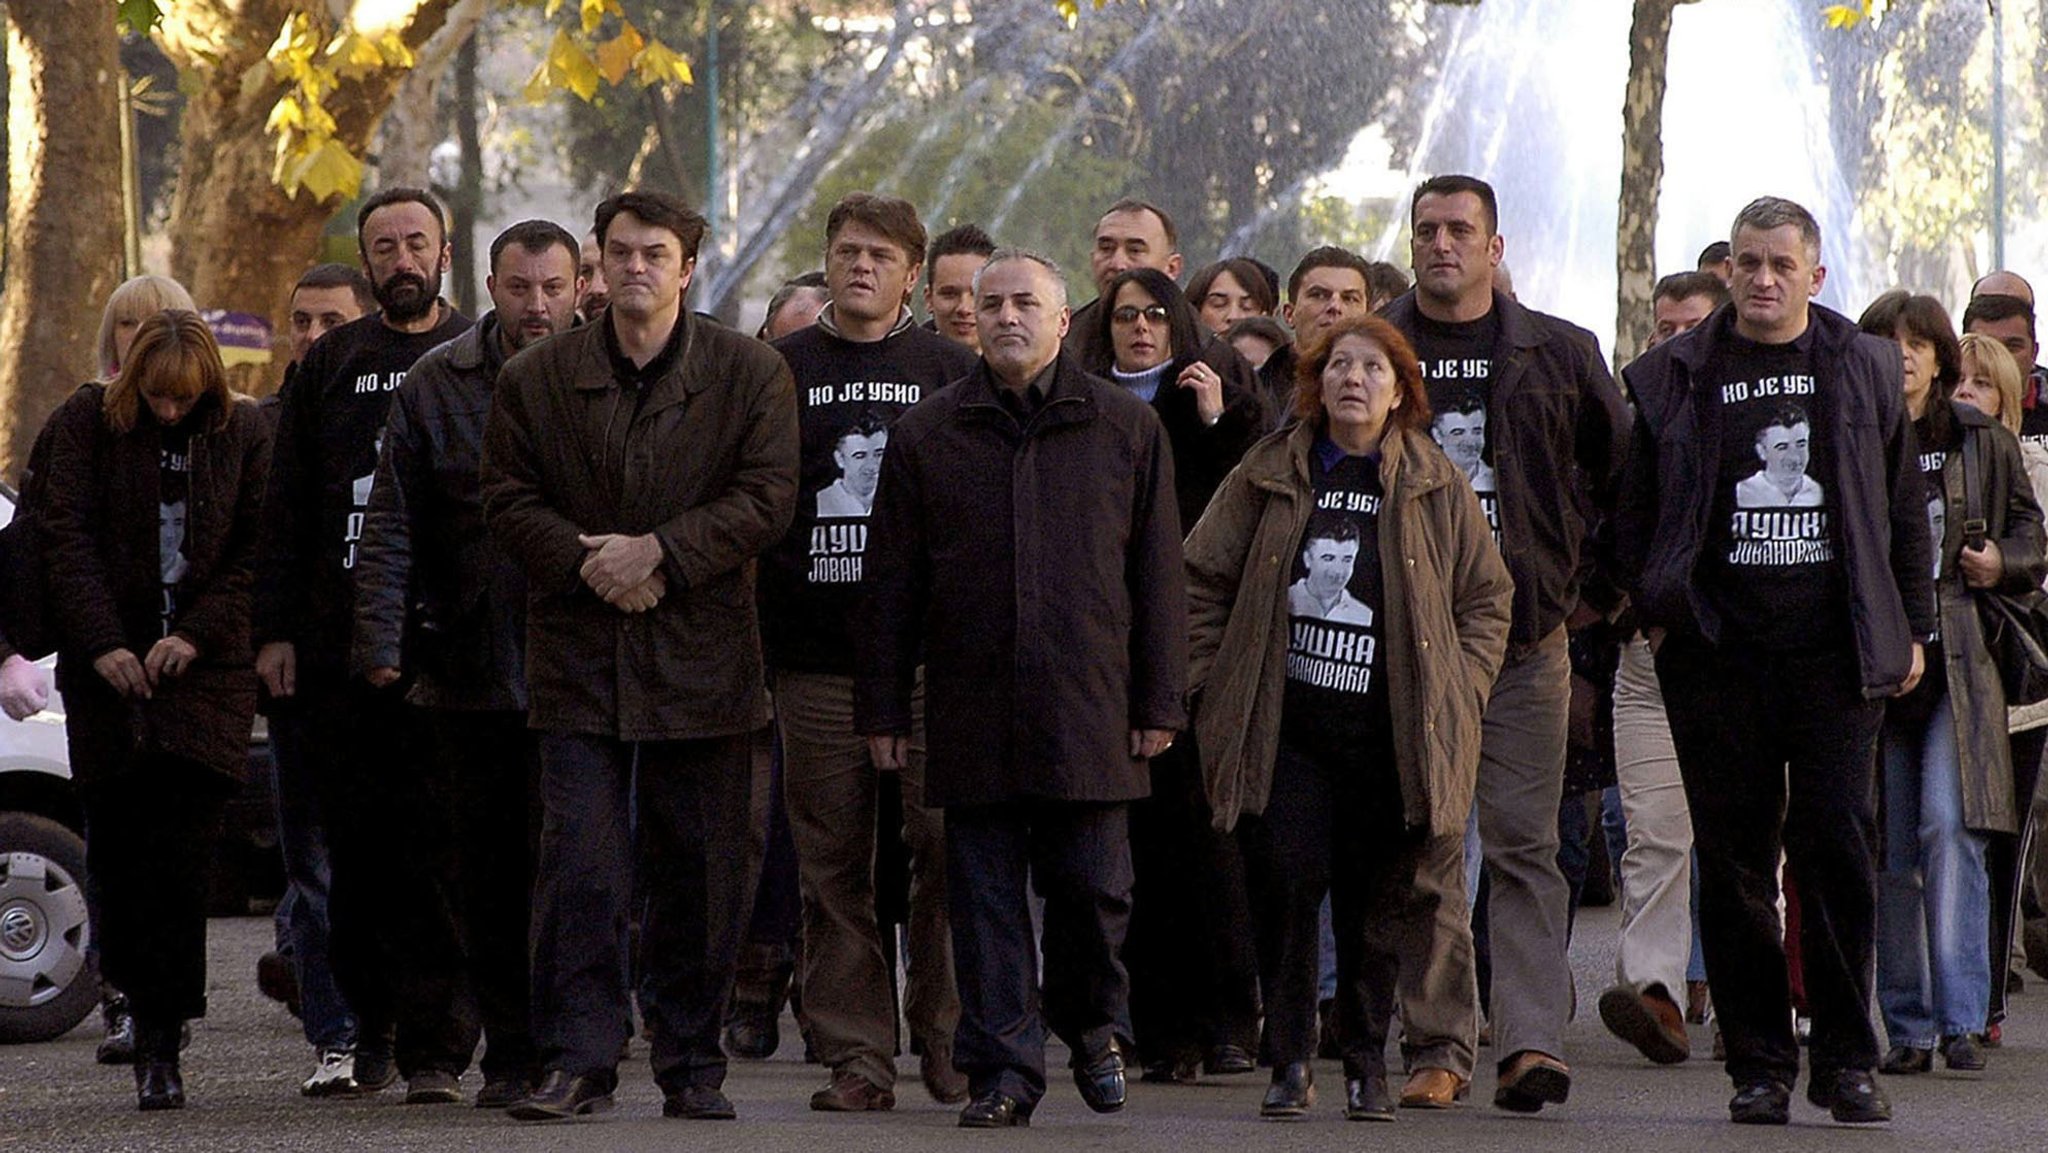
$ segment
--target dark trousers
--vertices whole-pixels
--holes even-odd
[[[359,680],[301,667],[298,695],[306,724],[302,763],[320,790],[319,805],[326,827],[330,868],[330,957],[337,984],[358,1019],[358,1049],[392,1046],[399,1074],[409,1079],[425,1069],[459,1074],[467,1068],[480,1035],[476,1007],[466,980],[456,925],[450,783],[426,752],[418,717],[397,686],[379,690]]]
[[[727,1071],[719,1034],[738,950],[751,910],[749,883],[751,775],[748,734],[696,740],[632,742],[585,734],[549,733],[541,738],[541,797],[544,815],[533,911],[532,1020],[544,1068],[611,1077],[631,1026],[625,951],[629,916],[639,914],[642,1000],[656,1082],[669,1094],[690,1086],[718,1087]]]
[[[1806,996],[1813,1020],[1809,1061],[1815,1074],[1875,1067],[1879,1052],[1869,1010],[1873,977],[1875,896],[1875,754],[1885,703],[1862,698],[1854,653],[1844,650],[1792,655],[1725,651],[1698,640],[1673,636],[1662,645],[1656,659],[1694,828],[1700,873],[1700,917],[1705,963],[1727,1051],[1726,1071],[1739,1086],[1766,1077],[1791,1085],[1799,1069],[1787,968],[1777,909],[1780,849],[1798,878],[1801,919],[1798,933]]]
[[[1130,914],[1131,872],[1126,805],[1024,799],[992,805],[956,806],[946,809],[949,911],[961,1008],[953,1064],[967,1076],[975,1096],[1001,1091],[1032,1109],[1046,1092],[1044,1048],[1048,1030],[1066,1043],[1078,1062],[1098,1056],[1115,1040],[1129,1042],[1128,979],[1120,955]],[[1042,1004],[1027,889],[1033,886],[1044,899]]]
[[[745,1014],[778,1015],[790,994],[800,942],[801,908],[797,861],[785,805],[781,748],[777,737],[766,756],[756,749],[753,767],[752,828],[763,838],[750,855],[759,862],[754,881],[755,900],[736,970],[729,1019]]]
[[[302,1024],[306,1040],[318,1050],[353,1049],[358,1025],[338,986],[331,963],[330,895],[331,871],[324,823],[320,814],[318,783],[307,775],[303,710],[295,697],[270,701],[268,714],[280,851],[287,887],[275,913],[277,948],[291,961],[298,978]]]
[[[1321,901],[1330,895],[1337,968],[1337,1022],[1347,1077],[1384,1075],[1385,1047],[1398,995],[1408,1015],[1404,1054],[1413,1066],[1444,1068],[1469,1078],[1473,1057],[1472,952],[1464,898],[1462,833],[1432,838],[1404,828],[1390,759],[1368,771],[1282,746],[1266,808],[1240,821],[1266,1007],[1266,1059],[1276,1067],[1311,1059],[1318,1042],[1317,996]]]
[[[1991,975],[1990,1022],[2000,1021],[2007,1015],[2007,978],[2013,968],[2012,953],[2021,922],[2020,907],[2025,878],[2024,865],[2030,841],[2031,813],[2048,730],[2036,729],[2011,735],[2010,743],[2015,785],[2015,810],[2018,816],[2019,835],[1990,834],[1986,861],[1990,878],[1990,961]]]
[[[1258,980],[1243,859],[1235,836],[1214,830],[1193,742],[1184,738],[1151,762],[1153,795],[1131,804],[1129,820],[1134,883],[1129,934],[1124,954],[1130,975],[1130,1007],[1137,1048],[1148,1066],[1199,1056],[1211,1047],[1230,1043],[1250,1049],[1257,1041],[1259,1013]]]
[[[465,976],[473,994],[486,1042],[479,1064],[487,1078],[532,1076],[540,1065],[529,1025],[531,1001],[528,956],[534,866],[539,839],[538,736],[527,728],[525,713],[430,710],[425,717],[434,748],[433,774],[440,778],[448,800],[454,862],[455,919],[461,937]],[[445,983],[438,995],[454,1000],[462,991]]]
[[[204,1016],[206,1005],[206,905],[208,880],[231,782],[224,775],[191,761],[161,753],[133,751],[127,707],[114,699],[88,704],[76,693],[67,698],[70,753],[86,822],[88,889],[95,907],[99,968],[105,981],[126,994],[137,1022],[174,1031],[180,1021]]]

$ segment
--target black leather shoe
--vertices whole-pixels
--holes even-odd
[[[1929,1072],[1933,1066],[1933,1049],[1899,1045],[1894,1045],[1886,1053],[1879,1066],[1880,1071],[1888,1075],[1911,1075]],[[1809,1082],[1810,1088],[1814,1082]]]
[[[548,1071],[541,1085],[531,1096],[507,1109],[509,1116],[522,1121],[547,1121],[609,1111],[616,1105],[612,1096],[614,1077],[597,1073],[573,1076],[559,1069]]]
[[[1350,1121],[1394,1121],[1396,1114],[1385,1077],[1382,1073],[1360,1078],[1347,1078],[1346,1085],[1345,1117]]]
[[[686,1086],[664,1098],[663,1113],[664,1117],[695,1120],[731,1120],[736,1118],[736,1109],[719,1088],[705,1086]]]
[[[1786,1125],[1789,1121],[1790,1089],[1776,1080],[1764,1079],[1741,1086],[1729,1103],[1730,1121],[1739,1124],[1764,1125]]]
[[[1865,1070],[1842,1070],[1831,1074],[1815,1074],[1809,1082],[1808,1100],[1815,1105],[1826,1108],[1836,1122],[1846,1124],[1867,1124],[1889,1122],[1892,1118],[1889,1100],[1877,1084],[1872,1073]]]
[[[1205,1071],[1211,1075],[1239,1075],[1254,1072],[1257,1064],[1250,1052],[1242,1046],[1227,1043],[1212,1047],[1204,1059]]]
[[[136,1058],[135,1024],[125,995],[116,994],[102,1003],[104,1033],[96,1051],[95,1062],[105,1065],[118,1065],[133,1064]]]
[[[1075,1083],[1084,1101],[1093,1112],[1106,1114],[1119,1111],[1124,1107],[1127,1097],[1127,1085],[1123,1058],[1113,1043],[1092,1060],[1084,1064],[1077,1064],[1073,1071]]]
[[[476,1095],[474,1101],[475,1107],[481,1109],[506,1109],[527,1099],[534,1092],[535,1080],[531,1074],[524,1073],[512,1074],[499,1073],[495,1075],[487,1075],[486,1082]]]
[[[1315,1096],[1312,1071],[1307,1062],[1296,1062],[1275,1067],[1271,1083],[1260,1108],[1260,1116],[1268,1118],[1296,1118],[1305,1114],[1314,1104]]]
[[[1181,1054],[1172,1058],[1157,1061],[1147,1060],[1139,1079],[1149,1084],[1195,1084],[1200,1078],[1200,1060],[1192,1054]]]
[[[974,1098],[961,1112],[958,1123],[960,1128],[987,1129],[1030,1126],[1030,1110],[1014,1098],[999,1092],[991,1091]]]
[[[773,1057],[780,1045],[779,1024],[775,1013],[765,1007],[747,1006],[735,1008],[728,1020],[724,1032],[725,1049],[732,1058],[747,1060],[766,1060]]]
[[[138,1106],[141,1111],[180,1110],[187,1104],[179,1066],[176,1057],[168,1059],[156,1058],[141,1058],[134,1066],[138,1098]]]

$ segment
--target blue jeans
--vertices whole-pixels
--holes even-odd
[[[1883,757],[1884,858],[1879,880],[1877,998],[1892,1045],[1931,1049],[1943,1038],[1983,1030],[1989,1006],[1989,894],[1985,838],[1964,827],[1955,720],[1944,693],[1924,725],[1885,724]]]
[[[303,759],[303,722],[296,702],[278,702],[269,721],[273,758],[273,781],[287,889],[275,913],[277,949],[292,961],[299,981],[302,1024],[307,1041],[318,1049],[349,1049],[355,1045],[358,1024],[337,985],[330,960],[330,926],[328,902],[331,875],[317,788]]]

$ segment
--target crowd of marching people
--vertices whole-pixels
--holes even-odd
[[[18,720],[48,702],[38,657],[53,651],[86,829],[93,946],[105,990],[102,1062],[131,1065],[142,1110],[184,1106],[180,1052],[206,1008],[204,872],[259,709],[269,720],[287,891],[256,979],[303,1024],[311,1099],[401,1092],[410,1105],[468,1100],[531,1122],[606,1111],[637,1031],[671,1118],[731,1119],[726,1063],[775,1054],[786,1007],[825,1080],[808,1104],[827,1113],[894,1109],[901,1053],[965,1128],[1025,1126],[1046,1092],[1049,1037],[1089,1109],[1123,1109],[1129,1077],[1169,1084],[1269,1071],[1260,1116],[1311,1114],[1318,1057],[1341,1063],[1343,1117],[1364,1122],[1459,1106],[1479,1080],[1497,1109],[1534,1113],[1569,1099],[1570,941],[1581,895],[1618,877],[1620,947],[1598,1018],[1651,1062],[1680,1063],[1709,1042],[1732,1082],[1731,1121],[1786,1124],[1794,1088],[1841,1124],[1889,1120],[1882,1077],[1985,1068],[2024,964],[2048,974],[2047,882],[2031,850],[2048,705],[2042,499],[2048,492],[2048,418],[2031,287],[2009,271],[1981,279],[1956,322],[1936,296],[1889,291],[1852,320],[1817,303],[1827,275],[1819,226],[1796,202],[1759,197],[1691,269],[1656,282],[1650,347],[1615,376],[1593,334],[1516,299],[1492,186],[1444,174],[1414,190],[1408,269],[1317,246],[1286,274],[1240,255],[1187,272],[1170,216],[1135,198],[1102,213],[1090,249],[1090,303],[1054,262],[963,223],[932,237],[908,201],[855,192],[832,207],[817,271],[790,278],[750,336],[686,306],[706,220],[668,194],[627,190],[598,204],[588,233],[530,219],[492,241],[485,315],[473,321],[441,295],[452,252],[442,207],[419,188],[381,190],[356,215],[361,267],[312,267],[291,293],[291,364],[275,397],[239,396],[184,288],[141,276],[111,294],[94,365],[37,438],[20,490],[38,568],[1,629],[0,703]]]

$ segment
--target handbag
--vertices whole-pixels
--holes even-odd
[[[1995,590],[1973,590],[1986,646],[1998,670],[2008,707],[2031,705],[2048,698],[2048,594],[2037,586],[2022,593],[2006,593]],[[1983,539],[1988,527],[1981,490],[1977,437],[1965,434],[1962,454],[1965,494],[1964,541]],[[1952,477],[1946,483],[1952,497],[1955,482]]]

